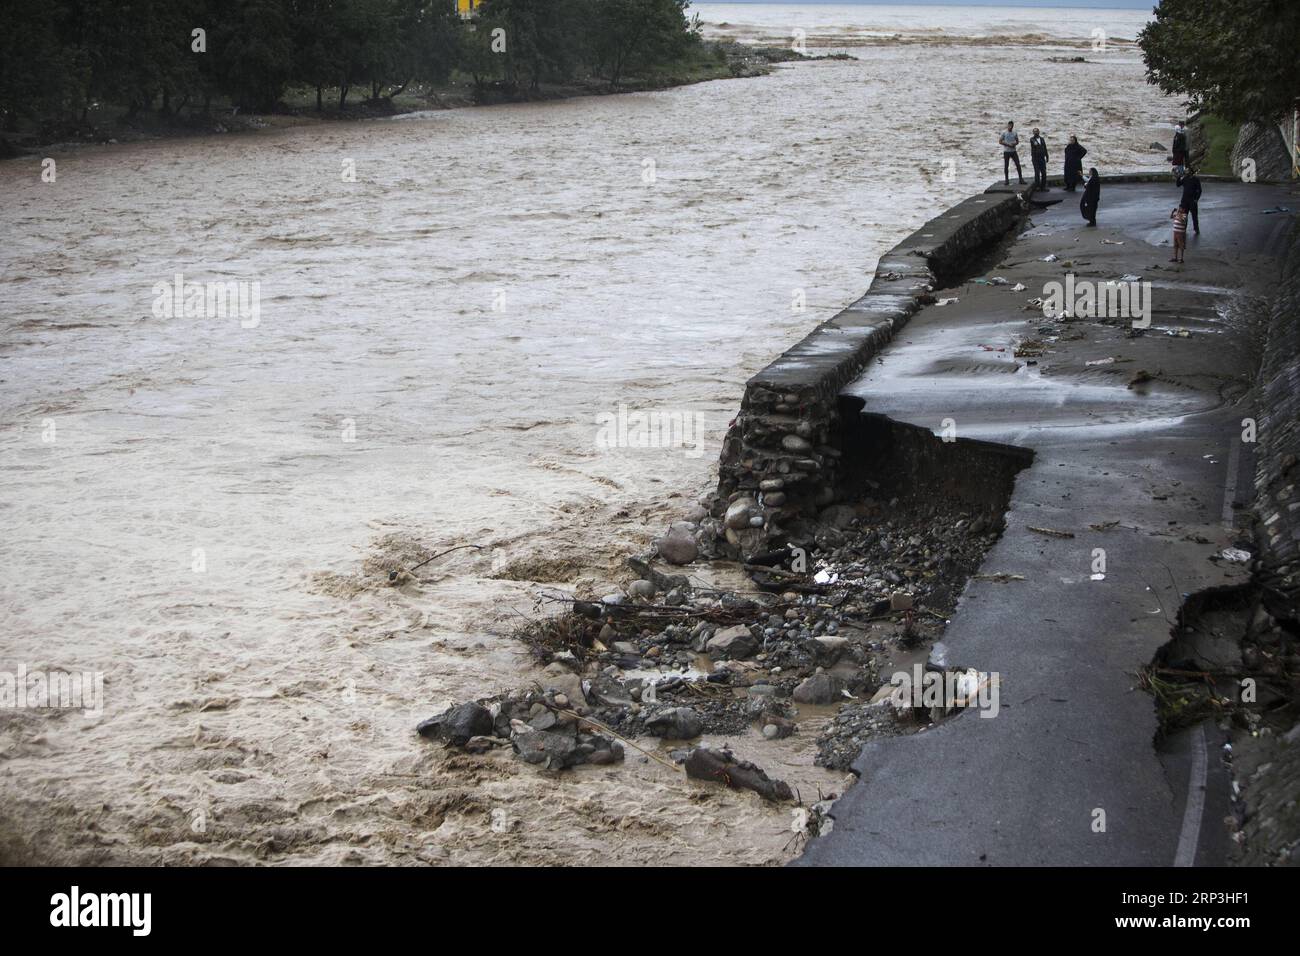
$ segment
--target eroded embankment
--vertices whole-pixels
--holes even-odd
[[[921,731],[976,693],[982,675],[935,661],[930,653],[967,582],[1000,534],[1015,475],[1033,456],[1023,450],[995,443],[941,438],[924,429],[862,414],[862,402],[838,394],[911,313],[1010,235],[1025,208],[1019,193],[994,192],[975,197],[931,222],[884,257],[871,292],[818,329],[748,383],[744,410],[723,451],[721,493],[671,528],[650,553],[628,559],[625,593],[554,595],[561,612],[526,623],[517,633],[545,667],[535,684],[461,704],[421,724],[423,735],[482,755],[508,747],[518,758],[554,771],[585,764],[655,761],[690,777],[750,789],[777,805],[792,800],[806,807],[795,828],[798,837],[820,832],[831,793],[810,794],[767,776],[727,748],[727,738],[758,738],[746,756],[783,762],[778,748],[815,751],[818,766],[847,771],[867,739]],[[954,691],[923,707],[897,692],[888,675],[912,667],[947,675]],[[733,557],[747,577],[734,575]]]
[[[1022,219],[1027,206],[1020,191],[994,189],[966,200],[932,220],[880,258],[869,292],[822,325],[747,382],[740,413],[724,441],[717,498],[711,510],[730,554],[747,557],[763,550],[792,524],[835,502],[841,483],[845,450],[840,393],[920,307],[934,301],[934,291],[958,279],[1007,237]]]
[[[1272,308],[1260,377],[1260,420],[1254,508],[1258,549],[1248,606],[1232,619],[1240,639],[1234,651],[1241,663],[1238,679],[1227,683],[1236,728],[1232,768],[1237,792],[1235,838],[1243,863],[1261,865],[1300,863],[1300,812],[1295,797],[1300,788],[1300,497],[1296,488],[1300,457],[1300,230],[1293,230],[1289,251]],[[1203,691],[1191,699],[1204,708],[1207,694]]]

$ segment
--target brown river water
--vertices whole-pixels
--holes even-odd
[[[625,764],[551,774],[508,758],[457,756],[415,737],[414,724],[450,703],[521,685],[532,666],[509,634],[545,589],[610,590],[626,578],[619,566],[714,483],[719,443],[748,376],[866,288],[878,256],[924,221],[1001,175],[996,137],[1012,107],[1019,126],[1043,125],[1058,156],[1067,131],[1077,132],[1103,171],[1160,166],[1174,104],[1149,87],[1131,46],[1091,52],[1086,21],[1049,20],[996,36],[949,13],[948,43],[918,26],[905,42],[854,45],[840,19],[809,35],[850,48],[859,59],[781,65],[769,76],[664,91],[55,152],[57,181],[42,182],[39,156],[0,164],[0,542],[0,671],[102,671],[104,710],[0,709],[0,857],[78,862],[515,863],[774,863],[798,851],[789,808],[687,782],[631,751]],[[704,424],[703,440],[689,447],[601,448],[598,423],[623,404],[633,411],[679,413]],[[258,316],[159,317],[156,283],[257,282]],[[780,742],[738,737],[735,748],[810,795],[843,791],[845,777],[812,767],[812,730]],[[383,572],[422,551],[476,543],[424,569],[421,583],[390,589]],[[762,8],[744,37],[789,35],[779,9]],[[896,11],[881,30],[907,30]]]

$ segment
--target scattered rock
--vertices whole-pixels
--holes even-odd
[[[628,587],[628,592],[630,596],[636,599],[647,601],[653,599],[657,592],[655,585],[649,581],[644,579],[633,581]]]
[[[543,669],[541,682],[545,690],[564,695],[568,698],[571,709],[578,713],[585,712],[587,703],[581,677],[557,663],[552,663]]]
[[[513,740],[514,749],[526,763],[543,765],[548,769],[562,769],[579,763],[576,737],[542,730],[519,734]]]
[[[428,739],[437,739],[454,746],[463,746],[473,737],[493,735],[494,723],[492,716],[486,708],[473,702],[468,702],[451,707],[446,711],[427,719],[419,724],[416,729],[418,734]]]
[[[662,711],[646,721],[645,726],[648,732],[662,738],[680,740],[688,740],[699,736],[703,731],[703,723],[695,711],[689,707],[678,707]]]
[[[748,627],[744,625],[737,625],[717,632],[706,644],[706,651],[716,660],[734,660],[746,658],[753,653],[757,645]]]
[[[838,529],[848,529],[857,516],[856,509],[849,505],[839,504],[824,509],[818,516],[821,521]]]
[[[675,565],[687,565],[694,561],[698,555],[699,551],[696,541],[691,534],[674,530],[656,542],[658,553],[665,560]]]
[[[815,662],[821,666],[829,666],[838,662],[850,649],[849,641],[843,637],[826,636],[814,637],[806,646],[811,651]]]
[[[796,702],[809,705],[823,705],[830,704],[842,699],[842,691],[846,688],[843,680],[829,673],[822,672],[813,675],[802,682],[794,689],[793,697]]]

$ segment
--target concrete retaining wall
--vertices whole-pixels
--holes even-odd
[[[816,329],[747,382],[739,415],[724,440],[713,518],[721,520],[729,550],[744,557],[765,549],[789,521],[832,503],[840,484],[841,459],[839,394],[921,306],[933,300],[933,291],[955,279],[1002,240],[1023,220],[1027,187],[997,187],[966,200],[933,219],[881,257],[868,293]]]
[[[1259,579],[1264,591],[1264,604],[1273,616],[1300,625],[1300,229],[1294,229],[1283,275],[1271,314],[1261,378],[1261,406],[1255,511],[1262,533],[1262,552]]]
[[[936,216],[882,257],[867,294],[819,326],[747,382],[740,411],[723,442],[717,493],[711,511],[729,556],[749,556],[766,549],[794,522],[833,502],[843,487],[844,438],[840,394],[918,309],[933,301],[935,290],[963,278],[1023,221],[1034,187],[997,184]],[[1103,174],[1103,183],[1170,182],[1170,171]],[[1202,176],[1204,182],[1231,181],[1232,177]],[[1060,187],[1061,176],[1052,176],[1048,186]]]
[[[1231,169],[1241,175],[1243,161],[1249,158],[1254,161],[1256,181],[1284,181],[1290,179],[1292,163],[1290,150],[1279,125],[1249,122],[1242,125],[1230,156]]]

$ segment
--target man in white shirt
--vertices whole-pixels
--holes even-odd
[[[1004,164],[1004,176],[1005,184],[1009,186],[1009,166],[1013,161],[1017,169],[1018,180],[1021,185],[1025,184],[1023,177],[1021,165],[1017,150],[1019,139],[1018,135],[1014,132],[1014,122],[1008,122],[1006,130],[1001,133],[998,141],[1003,146]]]

